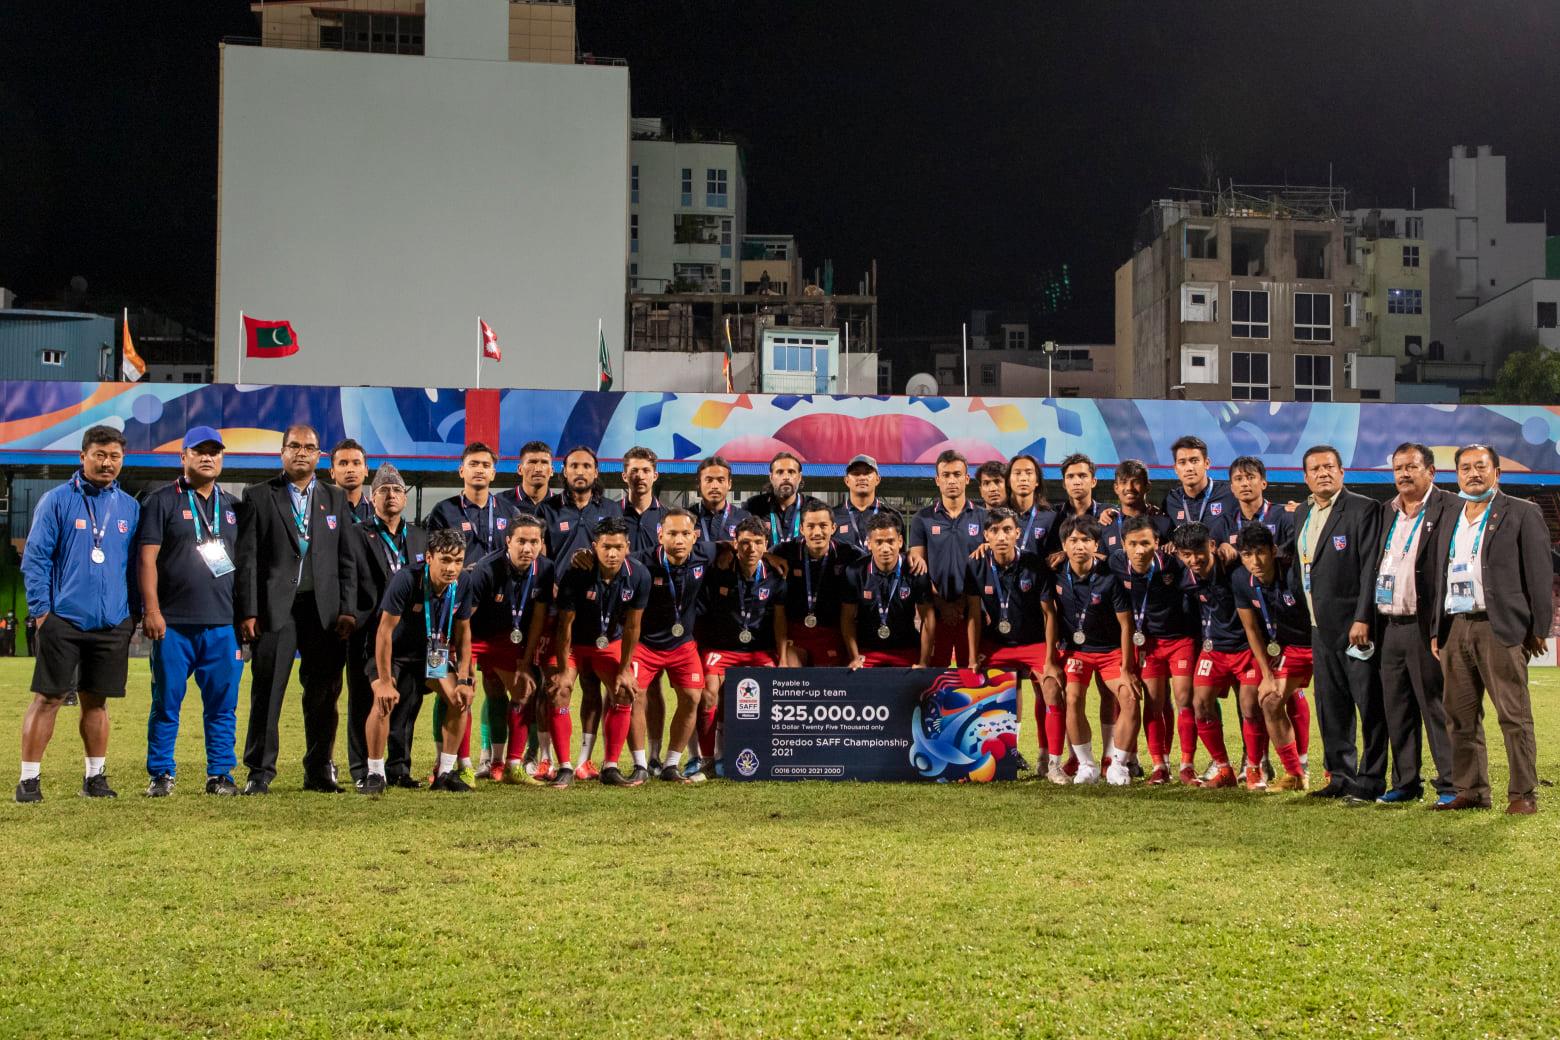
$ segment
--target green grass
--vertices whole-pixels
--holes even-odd
[[[1560,802],[1544,799],[1539,817],[1354,809],[1274,795],[1159,789],[1060,789],[1035,781],[986,787],[811,784],[552,790],[484,786],[469,797],[395,791],[381,801],[300,793],[298,696],[290,696],[277,793],[266,799],[211,800],[200,794],[199,704],[191,693],[179,753],[184,781],[170,801],[142,799],[147,673],[137,661],[129,700],[116,704],[109,766],[122,796],[113,804],[76,799],[81,750],[68,709],[45,764],[45,804],[0,807],[0,918],[9,930],[0,969],[0,1036],[233,1037],[963,1037],[1538,1037],[1560,1033],[1554,981],[1560,978]],[[0,660],[0,776],[11,782],[30,662]],[[1560,677],[1546,669],[1535,684],[1542,775],[1557,773]],[[1504,790],[1503,752],[1491,720],[1496,797]]]

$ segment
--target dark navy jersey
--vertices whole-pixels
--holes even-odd
[[[928,575],[912,576],[907,558],[902,556],[896,568],[883,573],[869,557],[846,568],[843,602],[856,607],[856,635],[858,648],[863,652],[893,649],[919,649],[920,634],[916,627],[918,606],[931,601],[931,584]],[[877,629],[886,624],[891,633],[885,638],[879,635]]]
[[[744,504],[745,510],[765,523],[769,533],[769,544],[772,549],[786,542],[800,538],[803,513],[809,505],[817,501],[808,494],[799,492],[788,506],[782,508],[776,500],[772,490],[767,490],[749,498]]]
[[[469,584],[468,596],[472,607],[471,627],[473,639],[487,642],[509,639],[512,632],[518,631],[526,637],[534,612],[538,609],[545,610],[552,601],[555,576],[553,561],[539,556],[528,569],[516,570],[506,551],[493,553],[465,571]]]
[[[1273,534],[1278,554],[1286,556],[1293,555],[1296,538],[1296,528],[1292,513],[1277,504],[1265,501],[1255,518],[1247,519],[1238,507],[1231,511],[1222,511],[1216,521],[1208,525],[1215,543],[1235,546],[1240,530],[1248,523],[1261,523]]]
[[[1041,554],[1047,556],[1062,551],[1060,530],[1062,523],[1076,512],[1070,500],[1065,500],[1055,511],[1048,535],[1042,543]],[[1090,506],[1083,512],[1097,519],[1109,507],[1096,500],[1091,500]],[[1102,542],[1099,551],[1103,552],[1107,549]]]
[[[591,547],[593,529],[603,518],[622,516],[621,507],[616,503],[593,495],[583,508],[577,507],[571,493],[561,492],[548,499],[544,519],[547,526],[546,538],[548,555],[563,569],[567,569],[568,562],[576,550]]]
[[[1282,646],[1311,647],[1311,620],[1304,596],[1295,593],[1291,587],[1290,566],[1282,560],[1275,564],[1275,581],[1270,585],[1262,585],[1243,567],[1236,567],[1230,581],[1238,609],[1250,610],[1255,613],[1264,642],[1275,641]]]
[[[1147,573],[1140,574],[1133,570],[1125,554],[1118,550],[1108,556],[1108,565],[1126,592],[1137,629],[1152,638],[1167,639],[1198,636],[1199,631],[1195,615],[1187,611],[1187,601],[1183,588],[1186,568],[1172,552],[1157,551]]]
[[[715,542],[730,542],[735,540],[737,524],[753,515],[746,510],[734,504],[729,499],[723,509],[712,512],[706,509],[702,501],[692,508],[699,527],[701,541],[709,543],[712,547]]]
[[[648,604],[650,592],[650,574],[643,565],[626,558],[618,573],[610,582],[603,579],[597,566],[587,568],[563,567],[561,576],[558,580],[557,603],[558,611],[573,611],[575,615],[570,639],[575,645],[593,642],[604,633],[610,643],[621,639],[624,619],[629,610],[643,610]]]
[[[1123,526],[1129,518],[1121,514],[1119,507],[1116,507],[1116,514],[1111,523],[1103,525],[1103,539],[1100,551],[1108,554],[1113,551],[1124,548],[1124,537]],[[1175,525],[1168,516],[1156,509],[1152,509],[1145,514],[1151,521],[1159,545],[1168,548],[1170,536]]]
[[[903,514],[878,500],[865,510],[858,510],[848,500],[834,509],[835,540],[863,550],[868,548],[868,523],[875,515],[885,515],[897,521],[902,538],[907,535]]]
[[[430,634],[453,650],[453,621],[470,619],[471,613],[469,583],[464,574],[453,587],[453,597],[448,590],[435,594],[426,578],[425,567],[404,567],[389,580],[380,604],[381,613],[398,617],[392,640],[392,659],[397,662],[417,662],[425,659]]]
[[[549,495],[544,487],[543,492],[543,497],[541,501],[533,501],[519,485],[502,493],[502,497],[513,507],[516,516],[527,515],[540,519],[544,519]]]
[[[503,548],[506,544],[509,524],[516,514],[513,505],[501,495],[490,493],[486,504],[479,507],[466,498],[463,493],[440,502],[427,517],[424,526],[430,532],[441,529],[451,529],[459,532],[466,538],[466,560],[473,561]]]
[[[940,501],[917,512],[911,521],[909,547],[925,547],[928,571],[936,593],[946,600],[958,600],[966,594],[965,579],[969,569],[971,551],[985,543],[983,530],[986,517],[986,509],[967,500],[958,516],[950,516]]]
[[[348,514],[353,524],[367,523],[374,518],[374,510],[369,495],[364,493],[356,504],[351,503],[349,499],[347,506]]]
[[[1052,571],[1041,558],[1033,554],[1024,554],[1005,566],[997,564],[991,556],[966,561],[966,574],[963,584],[966,595],[980,598],[982,609],[982,642],[1004,647],[1044,644],[1046,640],[1044,604],[1053,600],[1051,589]],[[1009,622],[1010,632],[1001,632],[1002,620]]]
[[[1019,535],[1017,550],[1020,554],[1029,553],[1044,556],[1060,521],[1057,511],[1035,505],[1017,516],[1017,524]]]
[[[801,625],[808,614],[816,615],[818,627],[837,628],[839,621],[839,607],[845,591],[845,569],[863,558],[864,554],[852,546],[831,542],[823,558],[816,560],[809,556],[802,541],[789,541],[773,550],[774,554],[786,562],[788,570],[784,603],[790,625]]]
[[[752,578],[744,578],[737,563],[728,568],[714,567],[708,570],[701,590],[698,641],[701,650],[752,651],[774,652],[776,648],[773,624],[774,611],[785,596],[786,580],[761,560]],[[752,632],[754,637],[751,642],[741,642],[740,633],[744,628]]]
[[[629,527],[629,548],[632,553],[654,552],[660,545],[660,535],[664,510],[658,499],[652,498],[651,504],[641,513],[635,510],[626,497],[621,505],[622,515]]]
[[[1192,499],[1187,496],[1182,485],[1177,481],[1167,493],[1163,503],[1163,510],[1170,518],[1175,528],[1190,522],[1200,522],[1211,527],[1220,517],[1238,510],[1238,505],[1226,483],[1210,480],[1200,494]]]
[[[1122,634],[1118,613],[1130,613],[1131,605],[1126,590],[1105,562],[1096,562],[1087,576],[1079,578],[1073,571],[1070,563],[1063,560],[1052,582],[1055,597],[1059,631],[1065,649],[1094,653],[1102,653],[1121,649]],[[1082,631],[1085,638],[1081,644],[1075,641],[1074,632]]]
[[[1245,632],[1236,612],[1236,600],[1230,581],[1230,574],[1217,559],[1208,580],[1199,580],[1188,567],[1182,584],[1188,596],[1188,609],[1193,612],[1197,625],[1199,648],[1211,639],[1214,651],[1234,653],[1250,649]]]
[[[712,555],[701,542],[695,544],[688,558],[680,565],[673,565],[660,549],[634,554],[635,565],[644,567],[650,575],[649,598],[642,621],[640,641],[652,650],[669,650],[694,640],[696,619],[703,583],[709,571]],[[673,626],[681,626],[681,634],[674,634]]]
[[[206,498],[192,491],[181,475],[175,482],[157,487],[143,499],[135,541],[136,546],[158,545],[157,580],[159,608],[168,625],[231,625],[235,622],[233,594],[236,570],[218,578],[197,549],[200,543],[222,538],[230,563],[238,563],[237,497],[214,487]]]

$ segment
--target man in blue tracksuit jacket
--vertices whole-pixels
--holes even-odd
[[[52,735],[58,710],[67,693],[79,694],[86,767],[81,794],[90,797],[115,797],[104,771],[109,728],[106,698],[125,696],[131,626],[129,598],[130,552],[139,519],[139,503],[116,483],[124,462],[125,437],[115,428],[94,425],[83,435],[80,470],[67,482],[48,491],[37,503],[21,564],[29,613],[37,620],[37,652],[32,687],[34,696],[23,719],[21,777],[14,796],[17,802],[41,802],[40,775],[42,756]]]
[[[222,469],[224,446],[218,431],[206,425],[190,428],[183,441],[181,478],[145,494],[137,540],[138,584],[143,606],[143,632],[152,642],[152,702],[148,725],[147,771],[151,779],[146,795],[163,798],[173,793],[175,777],[174,749],[187,682],[193,674],[202,696],[206,760],[206,794],[238,795],[231,773],[235,767],[236,706],[243,664],[236,628],[235,589],[239,515],[237,498],[216,485]]]

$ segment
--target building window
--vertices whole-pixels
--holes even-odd
[[[1329,262],[1331,236],[1327,233],[1295,231],[1293,241],[1296,275],[1298,279],[1319,280],[1330,278],[1330,266]]]
[[[728,218],[721,221],[720,228],[720,256],[725,260],[733,257],[733,241],[732,220]]]
[[[1297,354],[1294,359],[1295,364],[1294,385],[1296,401],[1327,402],[1333,400],[1331,371],[1332,359],[1329,355],[1313,355]]]
[[[1296,292],[1294,296],[1294,340],[1304,342],[1328,342],[1332,341],[1331,320],[1331,294]]]
[[[65,360],[66,353],[64,350],[48,349],[41,350],[41,360],[42,364],[52,366],[62,366]]]
[[[982,364],[981,369],[981,381],[983,385],[994,385],[997,380],[995,364]]]
[[[728,204],[728,171],[721,169],[707,169],[706,194],[706,206],[713,208],[725,208]]]
[[[634,163],[631,167],[631,204],[638,204],[640,200],[639,197],[639,165]]]
[[[198,384],[204,382],[202,373],[198,372],[185,372],[182,378],[184,383],[191,384]]]
[[[879,360],[877,368],[878,391],[884,393],[889,393],[892,389],[892,362],[887,360]]]
[[[1230,231],[1231,252],[1230,271],[1234,277],[1261,277],[1267,273],[1266,254],[1269,233],[1264,228],[1232,227]]]
[[[1231,328],[1233,336],[1243,338],[1267,339],[1270,335],[1269,314],[1269,294],[1267,290],[1236,290],[1231,291]]]
[[[424,35],[425,17],[421,15],[374,14],[354,12],[342,12],[340,26],[320,25],[320,48],[361,52],[420,55],[424,53]]]
[[[1186,322],[1214,322],[1218,320],[1217,299],[1217,286],[1182,285],[1181,312],[1181,321]]]
[[[1557,327],[1557,318],[1560,318],[1557,314],[1557,302],[1551,301],[1538,301],[1536,305],[1536,327],[1543,329],[1552,329]]]
[[[1218,258],[1218,237],[1216,228],[1188,224],[1183,227],[1183,257],[1190,259],[1204,259],[1213,260]]]
[[[691,168],[682,168],[680,178],[680,206],[691,207],[693,203],[692,172]]]
[[[1387,292],[1388,298],[1388,314],[1418,315],[1422,313],[1423,307],[1423,290],[1415,289],[1389,288]]]
[[[630,214],[630,252],[637,254],[639,250],[639,218],[637,214]]]
[[[1080,396],[1080,388],[1075,386],[1063,386],[1057,388],[1057,396],[1061,398],[1076,398]]]
[[[1402,266],[1405,268],[1420,268],[1420,247],[1417,245],[1405,245],[1401,247],[1402,249]]]
[[[724,267],[720,271],[720,278],[721,290],[724,294],[732,292],[732,269]]]
[[[1429,345],[1427,357],[1429,361],[1440,362],[1445,360],[1445,351],[1444,344],[1438,340],[1432,340]]]
[[[1010,327],[1006,329],[1005,340],[1006,348],[1010,350],[1028,350],[1028,329],[1024,327]]]
[[[1423,217],[1404,217],[1405,238],[1414,239],[1423,239]]]
[[[1231,400],[1268,400],[1270,396],[1269,389],[1269,357],[1268,353],[1244,352],[1231,352]]]
[[[1344,294],[1344,321],[1345,327],[1352,328],[1358,327],[1360,323],[1362,295],[1359,291],[1349,291]]]
[[[1212,384],[1218,382],[1218,347],[1212,346],[1183,345],[1182,349],[1181,370],[1181,384]]]

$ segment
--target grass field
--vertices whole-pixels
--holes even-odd
[[[0,1037],[786,1037],[1534,1037],[1560,1035],[1560,804],[1543,793],[1538,817],[1358,808],[1275,795],[1160,789],[1058,789],[1040,781],[988,787],[824,784],[660,786],[624,791],[584,785],[569,792],[485,785],[469,796],[394,791],[382,801],[299,792],[301,741],[296,692],[286,713],[282,774],[271,798],[217,800],[200,795],[199,698],[187,700],[180,789],[167,801],[144,800],[146,664],[134,663],[131,698],[116,706],[109,769],[122,796],[111,804],[77,799],[82,750],[68,709],[45,764],[45,804],[0,808],[6,955],[0,959]],[[13,784],[29,661],[0,660],[0,777]],[[1535,686],[1542,776],[1560,773],[1560,677],[1546,669]],[[1503,752],[1490,721],[1497,800],[1504,792]]]

